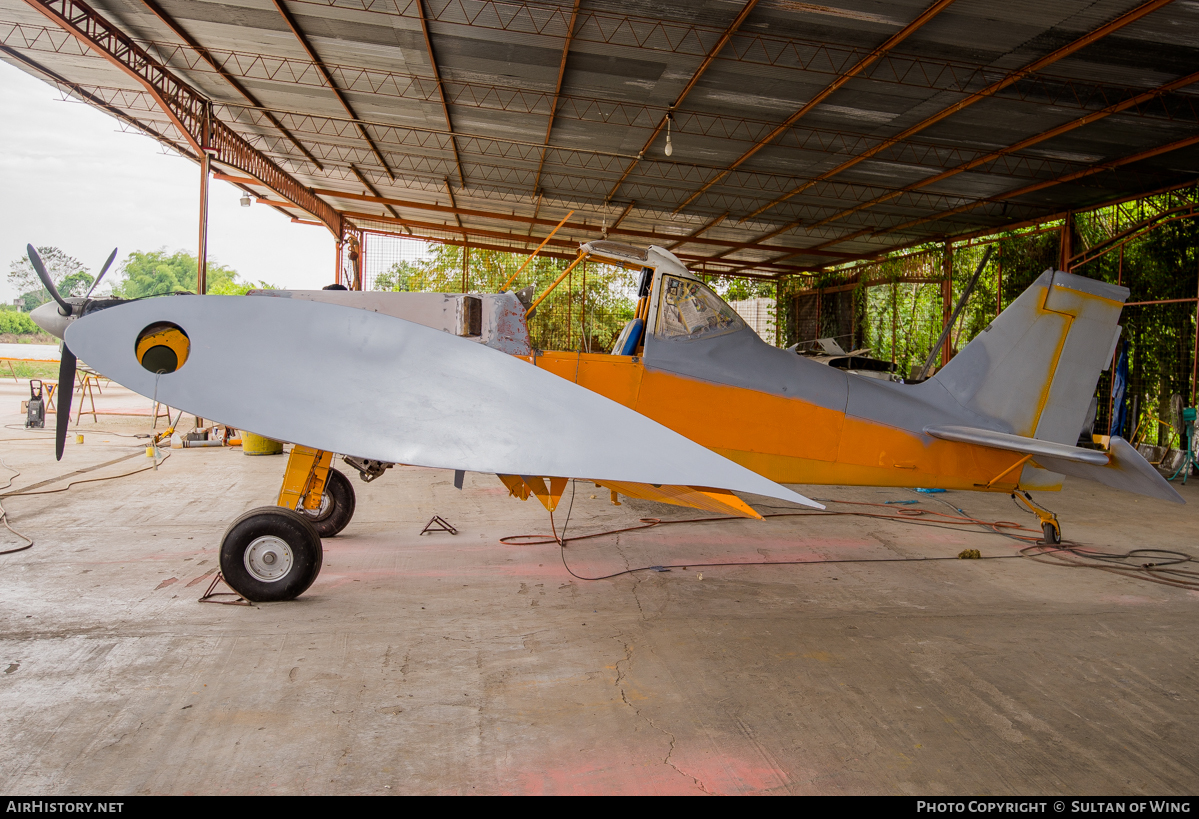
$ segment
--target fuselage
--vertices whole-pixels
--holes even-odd
[[[999,427],[955,404],[935,382],[905,385],[849,374],[766,344],[747,327],[733,333],[689,342],[662,341],[649,336],[641,355],[629,356],[550,351],[526,357],[531,363],[630,408],[776,482],[792,484],[840,484],[1011,491],[1019,481],[1022,455],[982,446],[935,439],[921,432],[926,425],[947,424]]]

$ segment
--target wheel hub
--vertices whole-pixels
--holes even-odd
[[[297,505],[297,511],[309,518],[315,521],[321,521],[328,517],[332,510],[332,500],[330,492],[326,491],[322,493],[319,506],[314,509],[309,509],[304,506],[302,502]]]
[[[280,538],[272,535],[267,535],[254,540],[244,552],[244,565],[249,574],[259,581],[269,583],[281,580],[290,572],[293,564],[292,551],[286,542]]]

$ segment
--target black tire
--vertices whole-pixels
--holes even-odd
[[[1060,531],[1055,523],[1046,521],[1042,523],[1042,526],[1045,544],[1055,545],[1060,544],[1061,540]]]
[[[330,468],[322,496],[322,506],[316,510],[308,510],[300,506],[296,510],[313,524],[318,534],[323,538],[335,536],[346,527],[352,518],[355,510],[356,498],[353,486],[347,477],[340,471]]]
[[[252,602],[274,602],[294,599],[308,589],[319,574],[323,560],[321,540],[313,524],[302,515],[282,507],[260,507],[243,514],[231,524],[223,537],[220,556],[220,566],[225,582],[239,594]],[[277,571],[278,577],[269,576]]]

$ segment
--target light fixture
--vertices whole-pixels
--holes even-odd
[[[667,157],[671,156],[673,152],[673,148],[671,140],[670,127],[673,120],[673,113],[668,113],[667,118],[667,134],[664,152]]]
[[[250,207],[252,203],[251,197],[248,193],[244,193],[240,199],[240,205],[243,207]]]

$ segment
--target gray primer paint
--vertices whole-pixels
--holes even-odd
[[[1109,451],[1112,461],[1104,466],[1099,466],[1043,456],[1035,456],[1039,464],[1054,472],[1095,481],[1114,488],[1177,503],[1186,502],[1172,485],[1130,444],[1120,437],[1114,437],[1110,440]]]
[[[644,360],[647,367],[714,383],[746,388],[770,394],[806,400],[824,408],[845,413],[848,398],[847,374],[824,365],[805,360],[793,353],[778,349],[765,343],[748,326],[719,336],[687,340],[664,339],[647,335]]]
[[[385,314],[453,334],[461,334],[463,302],[466,295],[481,300],[482,316],[481,335],[469,339],[510,355],[528,355],[531,351],[524,307],[514,293],[490,294],[462,294],[329,290],[259,290],[250,290],[249,295],[254,296],[295,299],[334,304]]]
[[[918,434],[930,423],[978,426],[1005,431],[994,420],[973,413],[953,400],[942,385],[931,382],[915,385],[906,385],[853,375],[767,344],[747,327],[725,335],[683,341],[653,337],[646,339],[645,366],[700,380],[740,387],[778,396],[800,399],[824,408]]]
[[[66,330],[67,342],[80,358],[118,383],[174,407],[279,440],[388,462],[470,471],[702,486],[754,493],[812,506],[823,507],[691,441],[647,417],[519,359],[459,337],[384,314],[304,299],[176,296],[131,302],[78,319]],[[175,373],[156,375],[145,370],[135,357],[135,341],[142,330],[157,322],[173,322],[188,334],[192,347],[186,363]],[[300,366],[319,383],[296,373]]]

